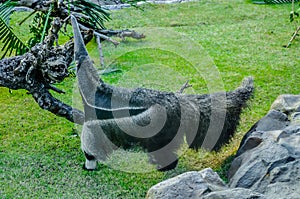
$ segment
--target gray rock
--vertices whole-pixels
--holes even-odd
[[[300,124],[298,123],[300,120],[300,112],[295,112],[291,114],[291,122],[294,124]]]
[[[287,114],[295,111],[300,105],[300,95],[283,94],[283,95],[278,96],[276,100],[275,100],[271,106],[271,109],[274,109],[282,112]]]
[[[290,154],[296,158],[299,158],[300,156],[300,132],[295,130],[293,134],[289,134],[284,131],[279,137],[278,141],[278,145],[279,144],[288,150]],[[296,126],[298,127],[294,127],[298,130],[300,126]],[[290,127],[289,129],[291,129]]]
[[[238,151],[237,156],[232,163],[228,173],[230,178],[229,187],[234,188],[238,187],[247,188],[262,194],[267,198],[273,199],[276,198],[300,198],[300,135],[299,112],[291,112],[292,108],[285,107],[283,110],[290,115],[283,117],[284,114],[272,109],[268,114],[268,115],[259,121],[246,135]],[[292,111],[298,111],[295,104],[300,104],[296,102],[294,95],[289,99],[285,96],[285,100],[289,107],[294,107]],[[287,117],[291,119],[291,122],[287,121]],[[290,125],[284,128],[285,123]],[[272,126],[272,121],[274,122]]]
[[[173,178],[169,179],[151,187],[148,192],[146,198],[149,199],[174,199],[174,198],[178,199],[199,198],[201,195],[215,191],[225,190],[227,188],[225,184],[215,172],[212,169],[208,168],[198,172],[194,171],[185,173],[177,176]]]
[[[229,189],[221,191],[218,191],[212,192],[202,197],[204,199],[264,199],[265,197],[265,196],[261,194],[256,192],[249,189],[239,188],[235,188],[233,189]]]
[[[270,110],[268,114],[256,123],[243,138],[235,158],[232,163],[228,173],[229,182],[226,186],[218,175],[209,169],[198,172],[189,172],[176,177],[156,185],[149,190],[148,194],[148,198],[186,198],[221,199],[252,199],[256,198],[263,199],[299,199],[300,197],[300,100],[300,95],[280,95],[272,106],[273,110]]]
[[[267,131],[280,130],[284,128],[289,125],[289,123],[287,115],[283,113],[276,110],[270,110],[267,115],[260,120],[254,125],[255,129],[253,127],[250,129],[257,131]]]
[[[244,153],[238,158],[233,160],[232,165],[240,165],[239,167],[235,166],[230,168],[230,172],[235,173],[230,179],[229,186],[233,188],[235,187],[250,188],[256,185],[261,179],[264,176],[269,172],[270,168],[275,167],[290,161],[289,157],[290,157],[289,151],[280,145],[278,144],[274,144],[275,142],[271,140],[266,140],[257,147],[251,150]],[[231,171],[233,167],[236,171],[235,172]],[[273,155],[276,154],[276,156]]]
[[[255,147],[261,143],[262,141],[263,132],[267,131],[269,132],[270,131],[281,130],[287,127],[290,123],[288,120],[288,116],[285,114],[281,112],[274,110],[270,110],[267,115],[260,120],[255,124],[252,127],[246,134],[241,141],[239,149],[236,155],[237,156],[238,156],[242,153]]]
[[[267,198],[293,199],[291,198],[298,199],[299,199],[300,195],[300,189],[299,191],[300,183],[300,170],[299,172],[300,166],[300,161],[296,160],[292,161],[292,157],[290,161],[290,162],[281,165],[273,168],[266,177],[261,180],[256,189],[260,192],[265,193],[263,194],[269,197]],[[261,188],[260,185],[264,185]]]

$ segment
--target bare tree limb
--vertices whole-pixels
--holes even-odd
[[[183,93],[184,90],[190,87],[191,87],[193,86],[189,84],[189,80],[188,79],[180,89],[180,90],[176,92],[181,94],[182,93]]]
[[[100,38],[99,36],[96,36],[96,40],[97,42],[98,48],[100,59],[100,63],[103,69],[104,68],[105,68],[104,58],[103,54],[103,50]]]
[[[126,37],[130,37],[136,39],[142,39],[146,37],[144,34],[136,32],[137,31],[131,30],[125,29],[127,30],[99,30],[99,32],[105,35],[112,36],[116,36],[122,38],[123,41],[125,38]]]
[[[286,46],[286,48],[289,48],[293,41],[294,39],[295,41],[295,39],[298,34],[300,30],[300,26],[299,25],[293,34],[291,38]]]
[[[0,86],[14,90],[19,89],[24,89],[28,91],[39,105],[43,109],[47,110],[58,116],[64,117],[65,118],[72,122],[83,124],[84,120],[84,113],[68,105],[53,97],[49,91],[49,89],[59,93],[64,93],[63,91],[55,87],[53,84],[63,81],[69,74],[68,69],[69,66],[73,60],[74,56],[74,42],[71,40],[66,43],[62,46],[57,45],[53,47],[54,42],[56,42],[58,37],[57,33],[61,27],[61,22],[58,18],[53,21],[49,34],[43,42],[36,45],[27,53],[21,56],[17,56],[0,60]],[[92,39],[93,35],[91,31],[87,31],[83,39],[86,43]]]
[[[95,31],[94,30],[94,34],[95,36],[99,36],[99,37],[112,43],[116,46],[115,47],[119,45],[119,42],[114,40],[107,36],[99,33]],[[84,26],[85,25],[78,24],[80,29],[83,30],[88,30],[90,29]]]
[[[288,43],[288,44],[284,47],[289,48],[293,41],[294,39],[295,41],[296,35],[297,37],[299,30],[300,32],[300,26],[298,26],[292,36]],[[290,16],[291,21],[292,21],[294,20],[296,16],[295,7],[295,2],[296,1],[292,0],[292,10]]]

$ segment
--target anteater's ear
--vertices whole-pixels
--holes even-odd
[[[74,39],[74,46],[75,60],[78,61],[79,61],[84,58],[88,56],[88,53],[85,46],[81,33],[79,28],[78,23],[75,17],[71,15],[71,21],[73,29]]]

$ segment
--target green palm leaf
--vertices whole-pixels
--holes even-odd
[[[11,4],[10,6],[8,1],[7,3],[1,4],[0,7],[0,15],[4,21],[8,24],[9,22],[9,18],[13,11],[13,7],[14,8]]]
[[[98,29],[105,29],[104,22],[110,20],[110,17],[108,12],[100,6],[89,1],[85,0],[78,0],[74,1],[70,1],[70,4],[75,7],[73,12],[77,12],[86,16],[87,17],[76,17],[79,23],[87,27],[87,28]]]
[[[18,55],[23,54],[29,50],[28,48],[22,40],[15,34],[13,30],[9,25],[9,18],[13,11],[14,6],[10,2],[10,1],[5,2],[7,3],[0,4],[0,41],[3,45],[2,49],[0,50],[4,52],[1,59],[5,57],[6,55],[10,56],[15,50],[15,54]]]

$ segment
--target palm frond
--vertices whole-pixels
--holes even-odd
[[[13,11],[14,6],[9,2],[11,1],[8,1],[0,5],[0,42],[3,43],[3,47],[2,47],[1,51],[4,51],[4,54],[3,54],[1,59],[5,57],[8,52],[8,56],[10,56],[14,50],[16,55],[18,55],[23,54],[29,50],[28,48],[22,40],[15,34],[13,30],[9,25],[9,18]]]
[[[40,42],[42,42],[44,40],[46,33],[48,30],[47,29],[47,25],[48,27],[51,22],[49,22],[50,15],[52,11],[52,6],[51,4],[47,14],[46,13],[46,17],[42,33]]]
[[[82,14],[87,17],[78,17],[77,19],[79,23],[87,27],[87,28],[98,29],[105,29],[104,22],[110,20],[110,16],[108,12],[103,8],[101,6],[86,0],[76,0],[74,1],[70,1],[70,5],[74,6],[74,10],[73,12],[77,13]]]
[[[12,7],[14,6],[10,4],[10,1],[7,1],[7,2],[0,5],[0,15],[5,22],[6,23],[8,24],[9,22],[10,17],[13,12],[14,7]]]

